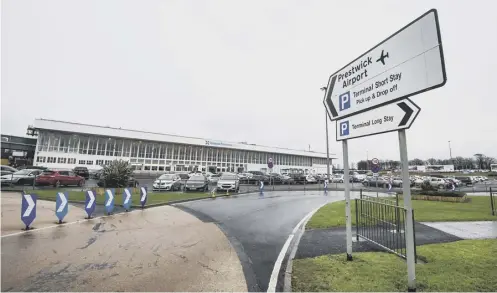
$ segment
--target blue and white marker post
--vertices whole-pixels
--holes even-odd
[[[260,183],[260,187],[259,185],[260,191],[260,195],[263,196],[264,194],[264,183],[261,179]]]
[[[126,212],[128,212],[130,209],[132,202],[132,197],[131,193],[132,193],[130,189],[129,188],[125,188],[123,192],[123,206]]]
[[[140,187],[140,200],[141,208],[143,209],[146,203],[148,196],[148,194],[147,187]]]
[[[115,190],[113,189],[106,189],[105,192],[105,209],[107,213],[107,215],[110,215],[112,212],[114,208],[114,198]]]
[[[324,182],[324,191],[326,195],[328,192],[328,179],[325,179]]]
[[[21,219],[23,223],[24,223],[26,227],[25,230],[27,230],[31,229],[30,226],[36,217],[37,197],[35,194],[25,194],[23,191],[22,195],[21,214]]]
[[[68,193],[66,192],[58,192],[56,196],[56,209],[55,213],[57,217],[59,220],[58,224],[62,224],[64,217],[67,215],[68,211]]]
[[[96,203],[96,199],[95,194],[96,194],[94,190],[89,190],[85,192],[85,210],[88,216],[87,219],[91,219],[92,217],[92,215],[95,209]]]

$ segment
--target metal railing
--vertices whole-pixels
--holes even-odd
[[[361,238],[365,240],[405,259],[406,257],[406,216],[406,209],[398,205],[398,196],[395,198],[385,198],[363,195],[361,191],[361,198],[355,199],[356,209],[356,238],[358,242]],[[413,231],[414,229],[414,210],[413,212]],[[416,257],[416,243],[415,246],[415,259]]]

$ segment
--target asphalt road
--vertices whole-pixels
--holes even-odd
[[[224,232],[235,248],[242,264],[249,291],[267,291],[273,267],[284,244],[294,228],[309,212],[328,202],[342,200],[344,196],[342,191],[330,192],[326,195],[322,191],[299,192],[280,192],[266,192],[264,196],[256,194],[240,195],[234,200],[220,198],[214,201],[199,201],[176,204],[175,206],[196,216],[201,220],[207,222],[215,222]]]

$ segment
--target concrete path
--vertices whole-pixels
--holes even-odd
[[[22,197],[21,193],[13,192],[1,192],[1,235],[4,235],[21,232],[25,227],[24,223],[21,220],[21,207]],[[37,202],[37,211],[36,209],[37,216],[31,226],[36,229],[45,228],[51,226],[57,225],[58,219],[55,214],[55,202],[39,200]],[[67,216],[64,218],[64,222],[73,222],[78,220],[82,220],[87,216],[85,211],[79,207],[69,204]]]
[[[480,239],[497,238],[497,221],[472,221],[468,222],[423,222],[423,224],[437,229],[464,239]]]
[[[226,237],[214,223],[204,223],[191,215],[171,206],[159,207],[77,222],[73,224],[33,230],[21,233],[2,236],[1,283],[2,291],[207,291],[248,291],[242,268],[236,252]],[[12,214],[20,223],[20,212],[15,211],[15,199],[4,200],[5,194],[2,194],[2,209]],[[41,208],[44,204],[40,201],[39,211],[44,210],[53,216],[53,202],[49,202],[47,207]],[[40,227],[44,222],[40,220],[35,226]],[[13,224],[9,224],[10,229],[19,228]],[[1,216],[8,219],[10,215],[6,213]],[[46,220],[49,226],[54,220]]]

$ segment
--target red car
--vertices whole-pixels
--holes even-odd
[[[85,181],[83,177],[77,175],[71,171],[59,171],[45,170],[37,177],[35,181],[35,185],[50,185],[56,187],[63,185],[70,185],[83,186]]]

